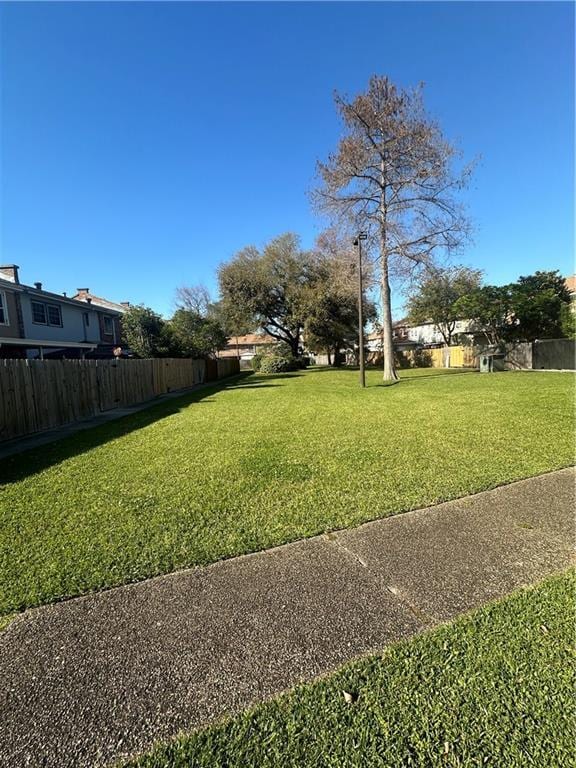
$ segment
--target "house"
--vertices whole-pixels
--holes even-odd
[[[113,348],[120,342],[119,310],[101,307],[43,289],[42,283],[38,282],[31,286],[22,284],[19,279],[19,267],[14,264],[0,266],[0,358],[32,358],[57,357],[82,358],[86,356],[97,357],[111,357]]]
[[[431,322],[413,325],[405,319],[393,323],[392,330],[394,347],[400,351],[404,351],[422,347],[432,347],[445,345],[445,340],[437,326]],[[464,336],[471,340],[474,336],[472,320],[457,320],[452,333],[453,339]],[[374,331],[366,336],[367,345],[369,352],[378,352],[382,350],[382,331]]]
[[[277,339],[267,334],[259,334],[256,333],[231,337],[228,341],[226,348],[218,353],[218,358],[229,358],[231,357],[238,358],[243,361],[248,362],[257,354],[263,351],[265,347],[279,343]]]
[[[130,302],[127,301],[118,303],[91,293],[89,288],[77,288],[77,291],[71,299],[84,302],[96,308],[98,312],[101,339],[103,344],[115,346],[119,344],[122,335],[121,320],[122,315],[130,308]]]

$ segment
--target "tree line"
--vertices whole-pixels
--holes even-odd
[[[499,346],[507,342],[532,341],[539,339],[568,337],[574,339],[576,327],[576,314],[571,310],[570,295],[564,279],[558,271],[538,271],[528,276],[522,276],[515,282],[504,285],[482,285],[482,271],[460,266],[429,271],[413,288],[407,302],[407,319],[412,324],[433,323],[441,334],[445,343],[449,346],[453,341],[457,321],[470,321],[470,331],[482,335],[488,345]]]
[[[556,273],[541,273],[521,279],[513,286],[481,286],[481,272],[458,266],[442,272],[438,264],[463,248],[470,236],[470,224],[460,197],[470,179],[475,163],[465,163],[460,153],[425,110],[422,85],[414,89],[397,88],[387,77],[373,76],[366,90],[352,99],[336,92],[335,103],[344,132],[334,152],[318,165],[318,182],[311,195],[314,208],[329,220],[330,225],[311,250],[303,250],[295,233],[280,234],[260,249],[250,244],[218,269],[219,299],[213,302],[201,286],[178,289],[178,310],[166,321],[146,307],[133,308],[124,317],[125,341],[140,356],[184,355],[207,357],[223,347],[227,338],[260,329],[284,345],[295,359],[301,354],[303,336],[308,350],[327,352],[336,358],[341,348],[355,348],[358,332],[356,255],[351,244],[360,231],[366,236],[363,275],[367,286],[379,286],[380,312],[370,299],[365,299],[364,317],[367,324],[381,317],[384,380],[397,380],[394,362],[390,281],[394,274],[410,280],[418,288],[409,295],[409,317],[433,319],[435,310],[442,308],[438,324],[449,345],[457,318],[474,318],[491,342],[498,343],[510,334],[543,335],[559,332],[558,311],[564,313],[564,325],[572,320],[560,306],[566,304],[565,286]]]
[[[340,349],[353,347],[358,337],[358,320],[356,287],[357,271],[353,247],[340,241],[333,230],[320,235],[314,249],[303,250],[296,234],[286,233],[272,239],[260,250],[254,246],[248,246],[240,251],[218,270],[219,301],[212,301],[206,289],[201,286],[181,287],[177,292],[178,307],[171,319],[165,320],[148,307],[132,307],[125,313],[122,324],[125,341],[134,353],[142,357],[186,356],[195,357],[212,356],[226,345],[228,339],[259,329],[285,346],[293,358],[301,357],[304,338],[307,352],[329,352],[337,362]],[[363,303],[365,321],[374,322],[377,316],[376,305],[366,297]]]

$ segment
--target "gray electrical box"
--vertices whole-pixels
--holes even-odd
[[[493,372],[494,368],[494,356],[491,354],[480,354],[480,373],[488,373]]]

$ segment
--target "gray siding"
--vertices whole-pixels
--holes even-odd
[[[8,322],[7,324],[0,324],[0,337],[13,338],[18,338],[20,335],[18,320],[18,314],[14,292],[10,291],[10,288],[2,284],[0,288],[5,299],[6,303],[7,318]]]
[[[86,305],[79,307],[40,296],[35,297],[33,294],[21,293],[21,300],[25,337],[29,339],[62,342],[98,342],[100,337],[97,313]],[[62,327],[34,323],[32,314],[31,301],[56,304],[60,305],[62,320]],[[89,325],[85,326],[84,317],[85,312],[89,317]]]

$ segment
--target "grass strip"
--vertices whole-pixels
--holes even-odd
[[[576,736],[574,618],[575,575],[573,571],[553,576],[536,587],[523,590],[431,632],[389,647],[384,653],[352,662],[327,678],[296,688],[293,692],[257,706],[235,718],[157,747],[148,754],[123,764],[124,768],[325,768],[457,767],[556,768],[574,766]],[[347,703],[342,692],[352,693],[353,703]]]
[[[194,565],[200,565],[470,494],[529,476],[568,466],[574,462],[573,415],[574,376],[554,373],[507,373],[488,375],[427,369],[403,372],[399,385],[382,387],[380,371],[368,371],[368,388],[360,390],[357,371],[323,369],[276,376],[251,376],[202,390],[4,461],[0,469],[0,615]]]

